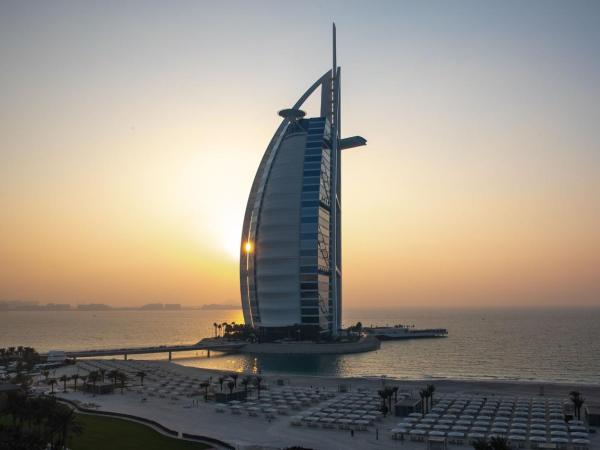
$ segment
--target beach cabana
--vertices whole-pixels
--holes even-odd
[[[423,441],[425,436],[427,432],[425,430],[415,429],[409,432],[410,439],[414,441]]]
[[[538,448],[539,446],[539,444],[544,444],[548,442],[546,438],[547,437],[537,436],[531,436],[529,437],[529,441],[532,445],[532,448]]]
[[[512,435],[512,434],[508,436],[509,443],[516,444],[519,448],[523,448],[527,439],[523,436],[519,435]]]
[[[469,442],[469,444],[471,444],[475,441],[485,438],[485,434],[478,432],[471,432],[467,435]]]
[[[394,439],[403,439],[405,435],[409,433],[409,430],[400,427],[396,427],[396,428],[391,429],[392,437]]]
[[[455,431],[454,430],[447,433],[448,441],[453,444],[462,445],[464,441],[464,434],[463,432]]]
[[[563,450],[567,448],[569,441],[567,438],[563,437],[552,437],[550,441],[551,443],[555,444],[557,449],[559,449]]]
[[[579,439],[573,439],[572,442],[574,450],[586,450],[589,448],[590,442],[588,439],[581,439],[577,438]]]

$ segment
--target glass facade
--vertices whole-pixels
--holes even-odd
[[[327,121],[323,118],[314,118],[303,121],[307,131],[307,138],[304,153],[303,176],[301,202],[300,247],[300,282],[301,304],[301,324],[318,326],[322,332],[332,332],[331,304],[330,211],[331,206],[330,193],[331,162]]]

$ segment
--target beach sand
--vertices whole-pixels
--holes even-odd
[[[139,394],[127,392],[123,396],[116,389],[114,394],[93,396],[79,392],[62,393],[62,383],[55,386],[57,394],[71,400],[97,404],[101,410],[126,413],[154,420],[170,428],[183,432],[208,436],[223,440],[241,449],[251,448],[256,445],[274,448],[297,445],[320,450],[333,449],[390,449],[425,450],[428,446],[424,443],[391,440],[390,430],[402,419],[391,415],[370,427],[368,431],[355,432],[353,437],[345,430],[298,427],[290,426],[290,418],[294,412],[287,416],[279,416],[270,422],[263,417],[253,417],[215,412],[216,403],[205,403],[202,398],[192,407],[192,400],[187,398],[176,401],[152,397],[142,402]],[[474,381],[426,379],[422,380],[394,380],[390,378],[345,378],[310,376],[261,375],[265,384],[274,389],[278,389],[277,382],[282,379],[285,384],[294,387],[319,387],[326,390],[337,391],[341,384],[352,392],[363,390],[375,392],[385,386],[399,386],[399,392],[408,392],[417,399],[419,390],[428,384],[435,384],[435,395],[450,393],[457,394],[479,394],[486,397],[511,396],[568,400],[568,393],[573,390],[579,390],[589,403],[600,403],[600,385],[563,384],[540,382]],[[130,361],[124,362],[132,368],[142,364],[155,370],[169,371],[174,377],[178,375],[200,380],[232,373],[215,370],[182,366],[164,361]],[[77,372],[85,374],[79,365],[58,369],[53,376],[58,377],[65,373],[70,374]],[[597,434],[590,434],[591,449],[600,449],[600,440]],[[139,384],[139,379],[133,378],[128,382],[133,385]],[[120,365],[122,360],[110,361]]]

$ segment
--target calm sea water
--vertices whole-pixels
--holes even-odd
[[[380,351],[354,355],[285,357],[281,356],[220,355],[209,358],[191,353],[178,355],[176,361],[184,365],[232,370],[252,370],[259,367],[263,373],[351,376],[376,376],[385,375],[400,378],[430,378],[536,380],[600,384],[600,309],[576,310],[441,310],[347,311],[344,318],[346,325],[361,320],[363,325],[393,323],[413,324],[418,327],[443,327],[449,330],[449,338],[441,339],[383,342]],[[241,311],[130,311],[74,312],[0,312],[0,347],[23,345],[32,346],[41,351],[53,349],[78,349],[192,343],[213,333],[213,322],[242,322]],[[143,358],[166,358],[162,355],[148,355]]]

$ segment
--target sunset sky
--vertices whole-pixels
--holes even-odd
[[[239,302],[238,249],[245,204],[258,163],[278,123],[277,110],[290,106],[331,64],[331,21],[338,28],[338,61],[342,68],[342,134],[367,137],[368,146],[343,152],[344,303],[346,307],[600,306],[600,3],[591,1],[558,2],[402,1],[212,2],[38,2],[2,1],[0,11],[0,300],[135,305],[160,301],[190,305]]]

